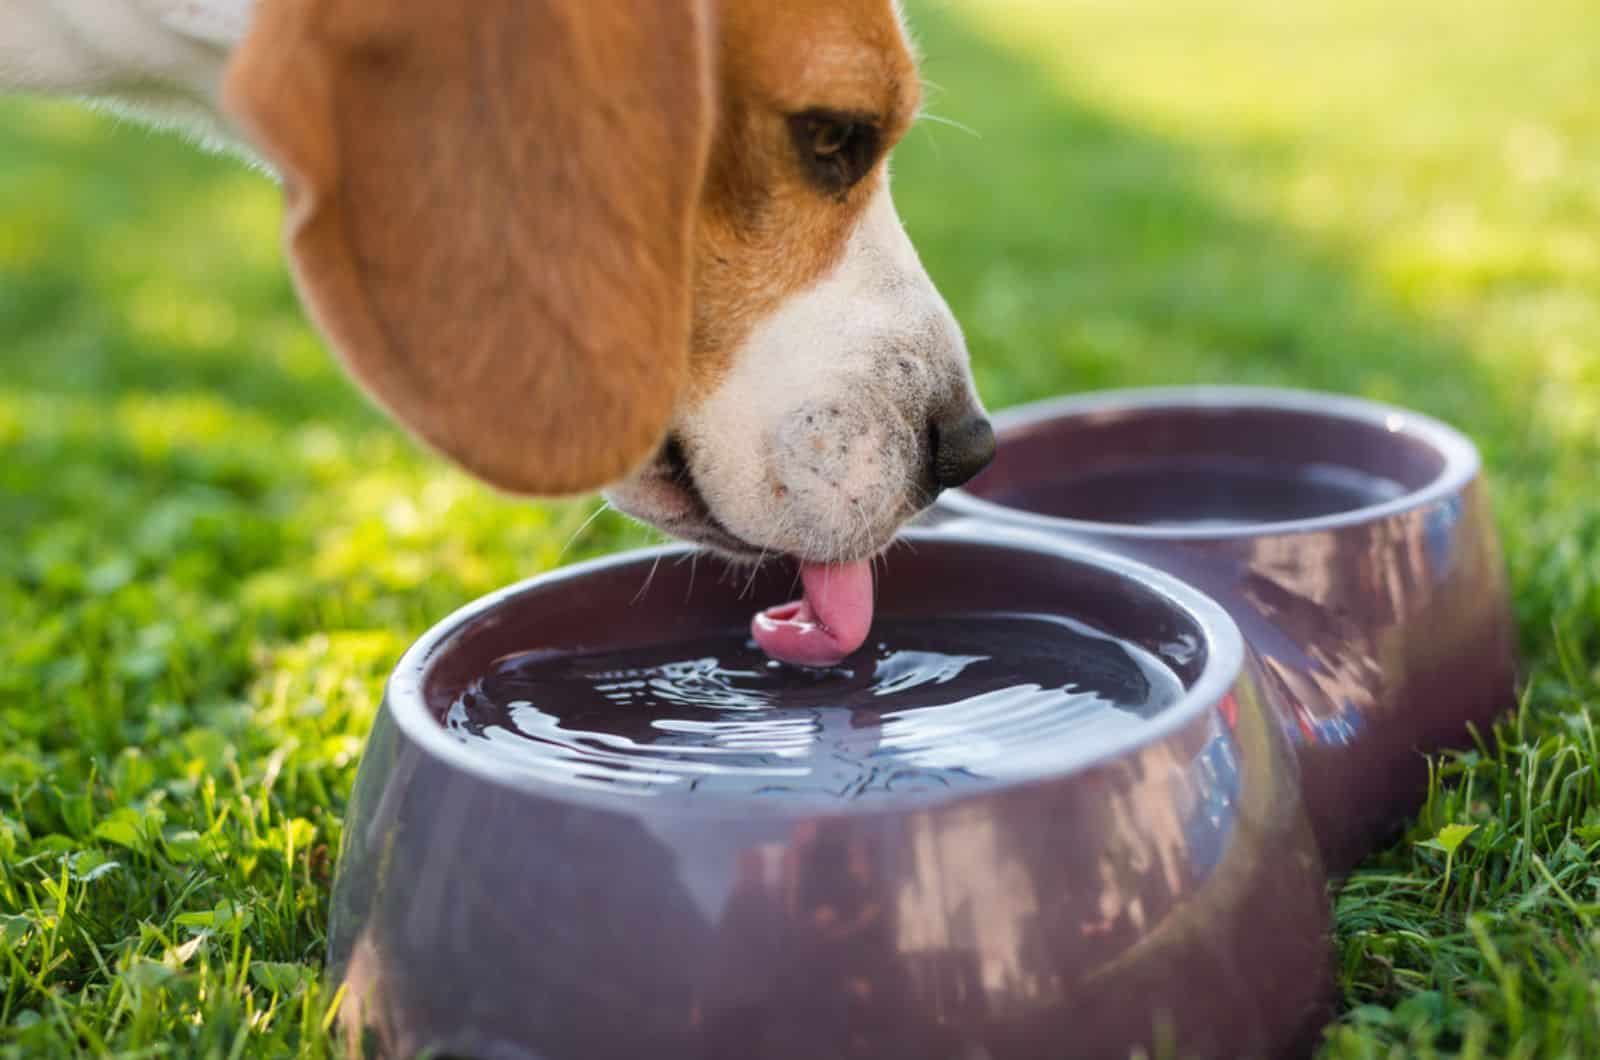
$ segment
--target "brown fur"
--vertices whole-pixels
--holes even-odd
[[[691,395],[714,388],[749,329],[786,297],[810,284],[839,257],[851,228],[883,178],[883,162],[842,201],[819,194],[803,177],[786,124],[787,115],[815,108],[880,116],[885,155],[914,118],[921,92],[915,68],[888,0],[792,0],[778,5],[751,0],[723,0],[719,22],[719,120],[698,221]]]
[[[475,0],[469,3],[412,3],[405,0],[261,0],[251,32],[229,69],[228,107],[285,178],[287,240],[301,294],[330,343],[373,396],[421,438],[495,486],[518,492],[556,494],[596,488],[623,476],[656,451],[680,403],[714,386],[752,323],[835,261],[882,168],[842,199],[820,195],[804,181],[785,122],[788,113],[819,107],[882,115],[886,149],[910,121],[917,95],[913,69],[887,0],[784,2],[725,0],[714,18],[708,0]]]

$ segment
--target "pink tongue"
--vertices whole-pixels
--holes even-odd
[[[800,569],[804,598],[771,608],[753,617],[750,630],[758,645],[771,657],[787,663],[812,666],[833,666],[862,645],[869,631],[874,611],[873,584],[870,564],[865,560],[838,565],[802,563]]]

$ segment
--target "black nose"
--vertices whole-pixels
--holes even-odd
[[[995,436],[990,422],[981,416],[974,415],[962,419],[945,422],[935,421],[930,425],[933,477],[939,488],[955,488],[968,482],[991,463],[996,453]]]

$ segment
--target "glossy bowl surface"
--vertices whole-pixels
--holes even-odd
[[[1261,690],[1262,673],[1224,610],[1180,581],[1131,561],[1041,535],[988,526],[980,533],[911,531],[879,577],[880,615],[923,615],[989,609],[1061,612],[1163,657],[1187,692],[1137,735],[1028,776],[893,803],[841,802],[836,811],[772,800],[663,800],[549,783],[476,754],[440,726],[443,710],[493,660],[516,650],[645,645],[746,621],[753,608],[785,598],[792,576],[777,567],[731,580],[676,547],[622,555],[547,574],[480,600],[443,621],[411,647],[393,675],[356,781],[333,899],[329,965],[347,985],[343,1026],[381,1054],[499,1057],[990,1058],[1127,1056],[1132,1048],[1176,1040],[1193,1056],[1287,1055],[1306,1048],[1326,1017],[1331,993],[1326,880],[1302,803],[1295,761]]]
[[[1347,870],[1386,838],[1417,808],[1428,780],[1424,752],[1467,745],[1515,702],[1514,630],[1503,560],[1472,442],[1449,426],[1414,412],[1340,395],[1266,388],[1188,387],[1085,394],[1012,409],[995,417],[1000,453],[993,466],[967,487],[941,497],[933,523],[1021,526],[1110,549],[1171,572],[1215,598],[1234,617],[1263,676],[1263,685],[1300,756],[1310,816],[1330,870]]]

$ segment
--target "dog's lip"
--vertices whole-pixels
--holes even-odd
[[[672,521],[670,531],[676,535],[714,549],[735,560],[758,562],[770,552],[742,538],[730,530],[717,518],[697,484],[678,439],[672,438],[667,441],[647,476],[656,488],[670,491],[686,510],[682,515]]]
[[[838,564],[875,557],[891,545],[894,537],[848,553],[806,554],[775,546],[762,546],[737,534],[719,519],[697,482],[682,443],[673,435],[665,441],[654,459],[636,475],[630,488],[624,496],[611,495],[612,503],[624,512],[676,537],[704,547],[738,564],[758,564],[770,558],[787,557],[799,563]],[[905,513],[908,519],[926,507],[927,503]]]

